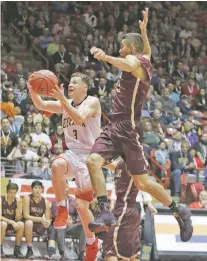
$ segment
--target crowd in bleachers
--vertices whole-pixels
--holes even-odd
[[[207,160],[207,76],[206,35],[207,31],[206,2],[147,2],[149,9],[149,20],[148,33],[152,51],[152,60],[154,71],[149,91],[142,110],[143,136],[144,150],[163,167],[169,166],[171,178],[170,187],[176,197],[180,198],[182,180],[181,175],[186,174],[193,175],[196,181],[201,180],[205,186],[207,174],[206,164]],[[141,10],[146,6],[145,2],[31,2],[4,2],[4,22],[6,27],[11,22],[26,36],[26,49],[31,50],[33,43],[49,61],[49,69],[55,72],[60,82],[65,82],[64,88],[67,95],[68,83],[64,80],[69,78],[71,73],[80,71],[89,75],[91,79],[89,94],[99,96],[103,111],[110,119],[116,82],[119,78],[120,71],[106,63],[95,60],[90,53],[90,48],[95,45],[103,49],[107,54],[117,56],[119,51],[119,41],[124,33],[131,32],[139,32],[138,20],[141,16]],[[2,44],[1,79],[1,99],[2,103],[1,140],[2,172],[7,176],[30,177],[51,180],[51,164],[55,157],[60,154],[66,149],[60,115],[53,115],[38,110],[33,104],[26,86],[26,82],[30,73],[26,73],[20,61],[16,62],[15,53],[7,42]],[[165,178],[164,171],[158,168],[156,174],[161,180]],[[34,59],[38,59],[38,54],[34,53]],[[107,123],[103,118],[103,125]]]

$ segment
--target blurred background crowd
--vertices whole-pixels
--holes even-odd
[[[207,195],[199,197],[199,193],[207,189],[207,69],[207,2],[201,2],[107,2],[56,2],[38,2],[29,1],[25,2],[1,2],[2,8],[2,24],[5,30],[12,26],[12,39],[16,39],[15,45],[24,47],[24,57],[20,57],[14,43],[2,37],[1,51],[2,55],[1,64],[1,150],[1,176],[51,180],[51,164],[56,156],[62,153],[66,149],[61,122],[61,115],[53,115],[38,110],[32,102],[26,85],[28,77],[34,69],[48,68],[56,74],[60,83],[64,83],[65,94],[67,95],[68,81],[72,72],[82,72],[88,74],[91,79],[89,94],[99,97],[103,112],[110,120],[116,83],[120,76],[120,70],[106,63],[94,60],[90,53],[90,47],[95,46],[102,48],[108,55],[119,56],[119,42],[124,33],[131,32],[139,32],[138,20],[142,18],[141,11],[147,6],[149,10],[149,17],[148,34],[152,51],[152,61],[154,70],[149,91],[142,112],[143,138],[144,149],[151,166],[152,171],[162,182],[169,178],[169,186],[173,195],[179,199],[183,195],[186,202],[197,201],[197,208],[204,208],[207,204]],[[37,67],[25,66],[23,60],[27,53],[32,54],[32,58]],[[186,190],[189,183],[195,184],[196,192],[193,197],[186,197]],[[105,170],[105,175],[108,182],[112,181],[113,174]],[[103,126],[108,122],[103,116]]]

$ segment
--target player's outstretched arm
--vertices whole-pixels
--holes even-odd
[[[100,103],[97,97],[91,97],[91,99],[86,103],[81,111],[77,111],[68,101],[67,99],[61,91],[59,87],[57,85],[53,90],[52,94],[54,98],[60,101],[60,103],[64,109],[70,117],[76,124],[81,125],[85,121],[90,118],[97,114],[97,113],[99,110],[101,115]]]
[[[149,59],[151,56],[151,49],[147,34],[147,30],[148,16],[148,8],[144,8],[146,9],[143,11],[142,10],[143,17],[143,21],[139,20],[139,25],[141,32],[142,37],[144,45],[143,54],[143,56],[145,56]]]
[[[124,58],[120,58],[114,57],[107,55],[106,54],[104,51],[98,48],[94,47],[92,47],[90,51],[93,56],[94,54],[94,58],[107,62],[120,69],[127,72],[131,72],[137,69],[137,68],[140,64],[139,60],[134,56],[132,55],[128,55]]]
[[[33,102],[36,107],[40,110],[41,110],[53,113],[62,113],[62,106],[59,101],[47,101],[41,100],[43,99],[32,90],[32,86],[28,83],[28,88]]]

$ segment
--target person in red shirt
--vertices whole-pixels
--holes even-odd
[[[207,210],[207,192],[206,190],[202,190],[201,192],[200,190],[199,197],[198,201],[194,201],[194,202],[190,204],[190,208],[204,209],[205,207]]]
[[[198,86],[195,84],[194,79],[195,78],[189,77],[188,82],[188,83],[184,85],[182,89],[182,93],[188,96],[193,98],[198,94],[199,90]]]
[[[204,169],[205,166],[204,165],[200,159],[200,158],[196,156],[196,150],[195,149],[191,149],[190,152],[191,156],[192,154],[194,164],[196,168],[200,169]]]
[[[14,56],[10,56],[9,59],[8,63],[6,63],[6,65],[5,72],[8,73],[16,73],[17,71],[17,67],[16,63],[15,58]]]

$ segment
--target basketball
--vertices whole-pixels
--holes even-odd
[[[52,95],[52,89],[54,89],[55,85],[58,85],[58,80],[55,74],[52,72],[48,70],[39,70],[41,71],[34,72],[29,78],[29,82],[32,87],[33,91],[39,95],[43,97],[51,97]]]

